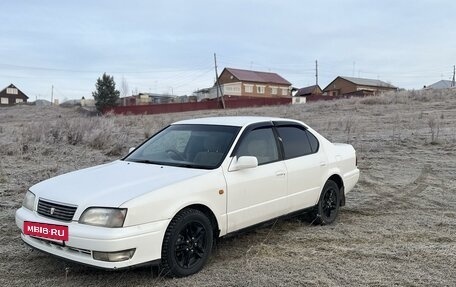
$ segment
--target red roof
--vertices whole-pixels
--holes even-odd
[[[312,95],[314,92],[316,88],[318,90],[316,91],[321,91],[321,87],[320,89],[319,85],[311,85],[313,86],[304,87],[299,89],[295,95],[297,97],[301,96]]]
[[[240,81],[252,82],[269,83],[285,85],[291,85],[291,83],[286,80],[278,74],[269,72],[265,72],[246,70],[230,68],[225,68],[225,69]]]

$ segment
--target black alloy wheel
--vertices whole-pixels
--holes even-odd
[[[341,199],[340,192],[338,185],[332,180],[328,180],[323,188],[318,204],[316,208],[316,214],[315,219],[316,223],[324,225],[333,223],[336,219],[338,215],[340,207],[340,203]]]
[[[169,225],[164,238],[162,249],[162,267],[167,275],[173,277],[181,277],[193,274],[201,270],[208,259],[212,249],[213,241],[213,229],[209,220],[205,214],[198,210],[192,209],[184,209],[175,216]]]
[[[174,246],[176,261],[179,267],[189,269],[195,266],[201,258],[204,258],[207,244],[206,239],[206,231],[203,225],[198,222],[190,222],[182,229],[178,235]]]

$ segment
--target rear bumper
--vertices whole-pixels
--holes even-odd
[[[16,211],[16,224],[21,230],[21,237],[24,242],[32,247],[64,259],[77,262],[83,264],[105,269],[115,269],[129,267],[159,260],[161,256],[162,239],[170,220],[166,220],[129,227],[117,228],[108,228],[85,225],[74,222],[62,222],[43,217],[34,212],[24,208],[21,208]],[[69,227],[69,240],[63,244],[59,244],[55,242],[30,236],[23,233],[23,225],[24,221],[29,221],[60,225],[65,225]],[[116,252],[135,248],[135,252],[131,259],[118,262],[110,262],[93,259],[93,251],[108,252]]]
[[[357,168],[352,171],[344,175],[344,186],[345,194],[346,194],[352,190],[358,181],[359,180],[360,172],[358,168]]]

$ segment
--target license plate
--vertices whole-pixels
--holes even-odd
[[[69,235],[68,226],[49,224],[44,223],[32,222],[25,221],[23,228],[23,233],[27,235],[50,239],[61,241],[68,241]]]

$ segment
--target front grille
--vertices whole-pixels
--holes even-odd
[[[71,221],[77,208],[76,206],[67,205],[53,202],[41,199],[39,199],[37,212],[41,215],[51,218],[64,221]]]

